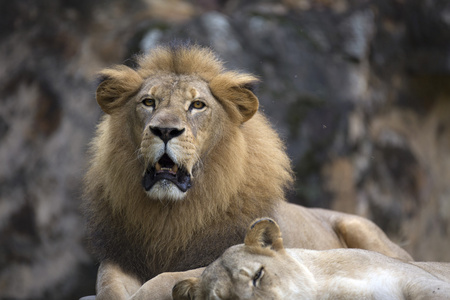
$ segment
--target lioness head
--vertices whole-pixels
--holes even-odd
[[[161,47],[139,58],[137,69],[132,69],[123,65],[101,71],[101,80],[96,93],[97,102],[110,120],[109,130],[115,130],[117,141],[123,144],[124,135],[130,144],[122,148],[128,147],[129,155],[135,155],[141,164],[142,187],[151,198],[161,200],[178,200],[183,199],[198,177],[205,174],[204,166],[210,152],[218,152],[217,148],[232,133],[233,129],[252,118],[258,108],[258,100],[251,90],[251,86],[257,81],[256,77],[247,74],[225,71],[221,63],[209,49],[193,46],[180,46],[175,48]]]
[[[191,278],[178,282],[173,289],[173,300],[234,299],[297,299],[300,293],[307,300],[313,294],[312,289],[314,285],[312,276],[308,270],[287,254],[283,246],[280,230],[276,222],[268,218],[264,218],[255,221],[250,227],[245,238],[244,244],[233,246],[226,250],[222,256],[206,268],[200,278]]]

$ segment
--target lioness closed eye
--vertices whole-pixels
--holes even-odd
[[[138,58],[136,69],[121,65],[100,71],[96,99],[104,113],[91,146],[91,162],[85,178],[84,208],[92,252],[100,262],[97,283],[97,299],[142,299],[146,292],[152,293],[151,284],[142,285],[162,272],[182,271],[206,266],[216,259],[225,249],[242,241],[248,224],[255,218],[269,216],[276,220],[283,230],[286,246],[316,249],[328,249],[346,247],[370,249],[390,256],[408,260],[412,259],[405,251],[390,241],[376,225],[364,218],[321,209],[310,209],[286,203],[284,193],[293,181],[292,170],[282,142],[263,114],[258,110],[259,102],[252,89],[259,81],[254,75],[226,70],[221,62],[210,49],[192,45],[178,45],[156,48]]]
[[[176,284],[173,289],[173,300],[236,299],[351,299],[450,299],[450,263],[407,263],[375,252],[357,249],[341,249],[320,251],[301,249],[284,249],[279,228],[275,221],[267,218],[255,221],[249,229],[244,244],[232,246],[218,259],[205,269],[200,278],[190,278]]]

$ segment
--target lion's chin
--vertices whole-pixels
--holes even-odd
[[[174,183],[168,180],[163,179],[157,182],[148,190],[145,191],[150,198],[162,201],[179,201],[184,199],[186,195],[186,192],[181,191]]]

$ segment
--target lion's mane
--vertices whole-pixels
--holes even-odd
[[[111,107],[119,105],[124,107],[113,118],[108,113],[101,119],[90,149],[91,161],[85,178],[84,209],[88,225],[88,234],[92,250],[99,260],[110,260],[116,262],[126,270],[146,280],[163,271],[174,271],[206,265],[220,255],[222,251],[233,243],[242,241],[246,227],[255,217],[270,215],[277,203],[284,200],[284,190],[292,181],[292,171],[283,144],[264,116],[259,111],[247,121],[239,111],[239,92],[258,80],[251,75],[226,70],[220,60],[208,49],[192,46],[160,47],[137,59],[137,67],[133,69],[123,66],[118,66],[104,70],[100,74],[102,80],[109,80],[108,88],[101,89],[102,97],[111,98]],[[218,120],[217,126],[227,126],[218,146],[202,159],[200,168],[193,176],[193,186],[182,201],[164,202],[149,198],[141,185],[142,167],[137,158],[138,147],[129,137],[134,123],[129,117],[127,102],[139,89],[145,79],[160,74],[185,74],[196,75],[208,83],[213,95],[226,109],[229,120]],[[205,239],[217,245],[218,249],[203,250]],[[201,260],[202,251],[214,253],[214,257],[205,256],[206,261]],[[237,235],[232,242],[223,237]]]

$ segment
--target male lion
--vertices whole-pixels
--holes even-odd
[[[272,219],[265,218],[255,221],[249,228],[243,244],[232,246],[218,259],[206,268],[200,278],[191,278],[178,282],[173,289],[173,300],[179,300],[234,299],[238,300],[277,299],[398,299],[450,299],[450,263],[409,263],[385,256],[376,252],[358,249],[313,250],[284,248],[279,227]]]
[[[102,70],[96,94],[97,102],[105,113],[99,125],[91,146],[92,159],[85,180],[84,208],[88,223],[88,233],[93,252],[100,262],[97,284],[97,299],[139,299],[150,290],[151,284],[141,285],[162,272],[187,270],[206,266],[222,254],[225,249],[243,240],[248,223],[257,217],[268,216],[278,221],[285,234],[287,246],[320,249],[353,247],[376,250],[389,256],[412,260],[407,253],[389,240],[379,228],[368,220],[355,216],[319,209],[309,209],[284,202],[284,191],[292,182],[292,171],[282,143],[263,115],[258,110],[258,99],[251,90],[258,80],[253,75],[225,70],[222,64],[209,49],[191,45],[171,47],[159,47],[139,58],[135,69],[122,65]]]

